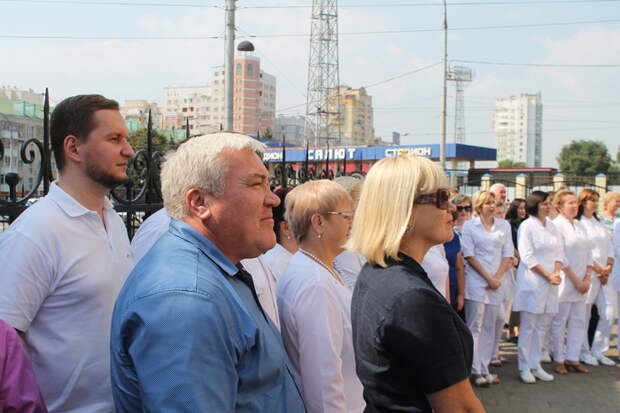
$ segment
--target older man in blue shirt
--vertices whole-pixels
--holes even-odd
[[[194,138],[182,145],[163,165],[161,180],[165,206],[172,219],[169,231],[160,238],[131,273],[116,302],[112,323],[111,346],[112,383],[115,406],[118,412],[305,412],[295,372],[287,356],[277,329],[259,306],[251,277],[239,263],[240,259],[255,257],[275,246],[271,209],[280,201],[270,190],[267,171],[262,163],[262,144],[242,134],[220,133]]]

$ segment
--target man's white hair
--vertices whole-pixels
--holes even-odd
[[[500,183],[494,183],[489,189],[489,191],[495,193],[495,191],[501,187],[506,188],[504,184]]]
[[[188,190],[194,188],[201,188],[217,198],[223,193],[224,189],[225,176],[229,167],[225,157],[220,156],[224,150],[249,150],[255,152],[261,158],[266,145],[244,134],[222,132],[194,137],[179,146],[177,150],[167,156],[161,171],[161,186],[164,205],[169,215],[174,218],[180,219],[188,215],[188,210],[185,204],[185,195]]]

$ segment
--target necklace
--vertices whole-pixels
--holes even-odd
[[[299,248],[299,252],[300,251],[307,256],[316,262],[328,271],[338,282],[344,286],[344,282],[341,277],[340,274],[326,265],[324,262],[314,255],[307,251],[301,248]]]

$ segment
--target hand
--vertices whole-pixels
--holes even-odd
[[[581,281],[578,288],[578,292],[582,294],[583,294],[587,293],[590,287],[591,283],[589,279],[585,279]]]
[[[491,277],[487,280],[488,286],[487,288],[493,290],[497,290],[501,285],[501,281],[493,277]]]
[[[515,257],[513,257],[513,265],[514,267],[518,267],[519,263],[520,259],[519,261],[519,258]]]
[[[462,311],[464,307],[464,295],[462,294],[458,294],[456,298],[456,308],[458,312]]]
[[[561,277],[559,273],[551,273],[549,277],[548,278],[548,282],[552,285],[560,285],[561,283]]]
[[[600,275],[599,280],[601,284],[601,285],[605,286],[607,283],[609,279],[609,273],[606,272]]]

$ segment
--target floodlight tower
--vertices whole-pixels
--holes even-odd
[[[454,143],[465,143],[465,117],[464,96],[465,84],[473,80],[474,73],[472,69],[464,66],[454,66],[449,68],[447,75],[447,79],[455,82],[455,87],[456,91],[455,96],[455,126]]]
[[[306,140],[314,145],[340,143],[341,105],[341,98],[339,88],[338,21],[337,0],[313,0],[312,11],[308,74],[306,112]]]

